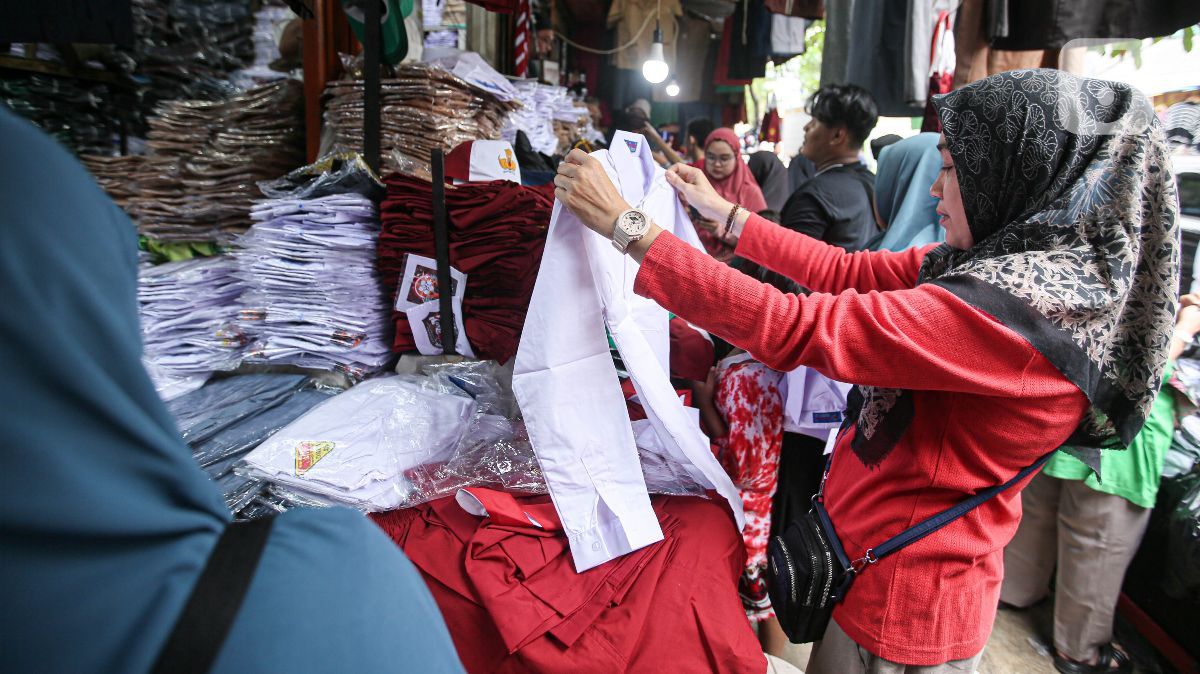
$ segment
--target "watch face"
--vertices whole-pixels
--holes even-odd
[[[620,220],[619,224],[622,230],[628,234],[638,234],[648,228],[648,223],[644,215],[637,211],[629,211]]]

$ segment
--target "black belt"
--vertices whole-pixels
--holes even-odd
[[[183,610],[179,616],[151,671],[155,674],[205,674],[210,670],[236,617],[255,572],[274,520],[274,515],[259,519],[228,524],[216,544]]]

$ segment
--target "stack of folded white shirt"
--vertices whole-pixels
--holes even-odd
[[[369,199],[357,194],[340,194],[311,199],[276,199],[257,202],[250,215],[257,223],[239,241],[240,274],[247,286],[240,314],[243,326],[258,338],[247,354],[247,360],[337,370],[358,378],[381,369],[390,358],[389,340],[390,310],[374,270],[379,227],[377,207]]]
[[[517,131],[524,131],[528,137],[533,150],[548,155],[555,155],[558,151],[559,140],[556,135],[553,123],[557,107],[564,101],[570,102],[569,93],[564,87],[541,84],[533,80],[521,80],[513,83],[523,107],[512,112],[507,116],[501,133],[504,140],[515,143]]]
[[[366,381],[324,402],[281,430],[248,455],[240,472],[291,488],[327,502],[351,505],[369,512],[398,508],[414,489],[403,473],[425,463],[445,461],[454,454],[478,408],[471,397],[440,391],[415,377],[391,376]]]
[[[234,369],[240,362],[246,339],[236,325],[238,299],[245,286],[235,275],[237,263],[227,255],[142,267],[139,271],[138,302],[144,345],[143,359],[160,393],[178,388],[177,394],[200,386],[212,371]]]

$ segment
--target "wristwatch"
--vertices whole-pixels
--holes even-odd
[[[645,236],[649,229],[651,222],[649,217],[645,212],[638,209],[630,209],[625,211],[617,218],[614,229],[612,242],[615,248],[623,254],[627,252],[628,247]]]

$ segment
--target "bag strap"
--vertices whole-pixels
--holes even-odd
[[[975,508],[1020,482],[1042,467],[1053,455],[1058,450],[1053,450],[1024,468],[1005,483],[985,489],[953,506],[920,522],[866,551],[863,557],[850,561],[850,569],[856,574],[869,565],[933,533],[960,518]],[[823,511],[824,486],[829,474],[832,458],[832,451],[828,457],[818,493],[812,498],[819,511]],[[836,535],[829,520],[831,535]]]
[[[237,615],[256,570],[275,518],[271,516],[259,519],[228,524],[210,555],[152,670],[153,674],[205,674],[211,669]]]

